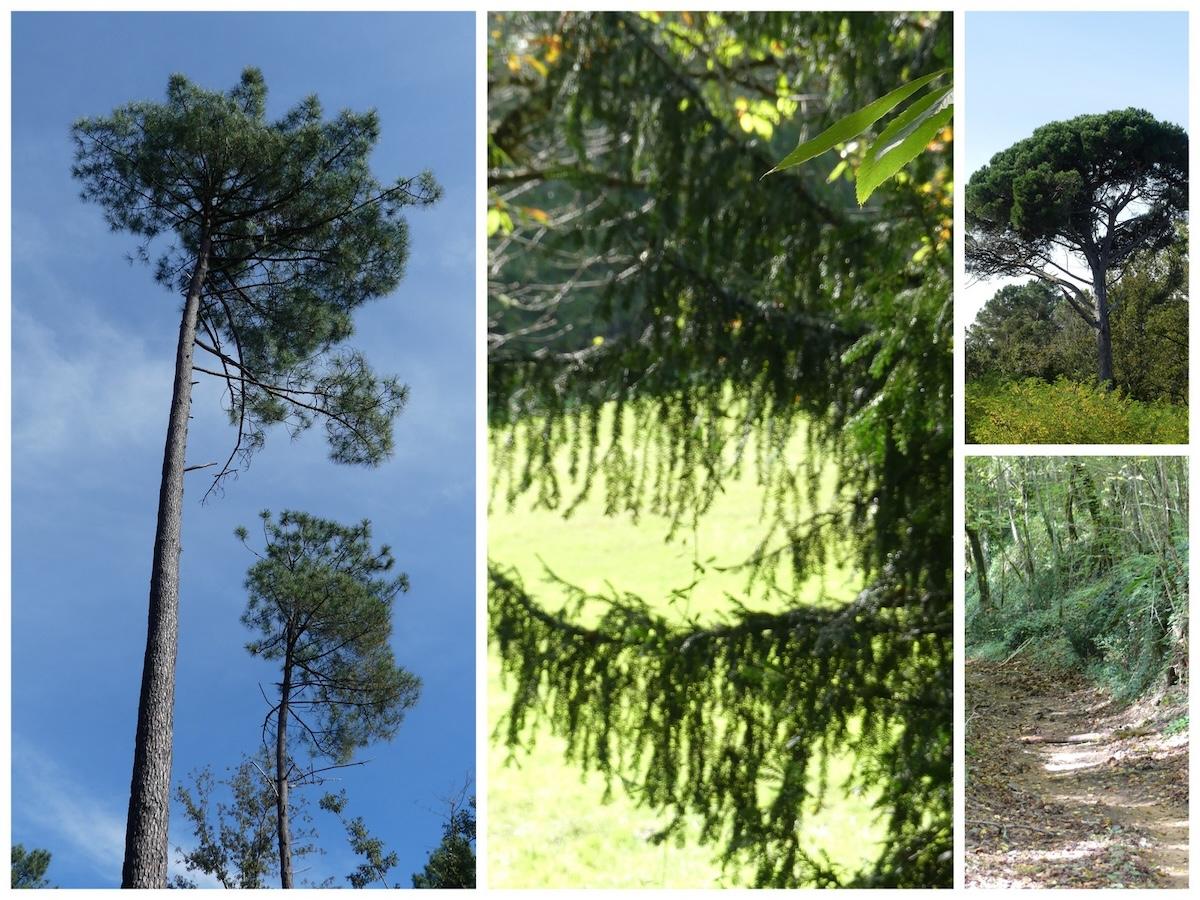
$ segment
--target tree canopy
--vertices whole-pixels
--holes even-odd
[[[1008,654],[1026,650],[1051,670],[1087,672],[1109,679],[1119,697],[1131,698],[1156,685],[1168,666],[1187,664],[1187,556],[1188,484],[1186,460],[1176,457],[1054,458],[998,458],[970,459],[966,472],[966,524],[973,551],[967,579],[966,636],[976,652]]]
[[[982,277],[1031,275],[1054,287],[1096,334],[1099,381],[1110,385],[1113,375],[1108,291],[1138,252],[1162,249],[1175,240],[1177,226],[1188,207],[1187,136],[1181,127],[1159,121],[1144,110],[1130,108],[1049,123],[997,155],[971,176],[966,189],[967,270]],[[1070,268],[1072,263],[1085,265],[1086,274]]]
[[[51,861],[51,853],[44,849],[26,850],[23,844],[13,844],[11,851],[11,887],[15,889],[43,889],[51,886],[45,876]]]
[[[760,180],[793,145],[903,82],[951,63],[949,18],[937,14],[751,13],[495,14],[489,27],[489,409],[497,499],[526,495],[567,513],[597,490],[610,514],[665,516],[674,529],[705,515],[725,483],[750,466],[767,496],[750,595],[770,598],[778,612],[751,612],[737,601],[720,622],[678,623],[625,591],[601,598],[560,583],[558,602],[533,596],[521,576],[496,559],[490,569],[489,628],[516,696],[502,736],[517,747],[540,725],[567,737],[569,755],[678,821],[695,814],[727,863],[752,863],[757,885],[950,885],[952,871],[950,497],[950,148],[944,128],[910,167],[877,189],[861,212],[849,180],[867,148],[848,144],[831,173],[809,164]],[[846,873],[803,847],[804,816],[824,757],[836,747],[857,756],[854,784],[875,794],[888,837],[864,871]],[[837,608],[799,607],[776,571],[780,559],[800,579],[846,551],[856,558],[864,582],[858,599]],[[814,501],[824,464],[836,466],[840,487],[833,503]],[[795,459],[793,437],[807,433],[806,460]]]
[[[1056,316],[1060,297],[1053,288],[1041,281],[1034,280],[1022,284],[1004,286],[989,299],[967,331],[966,352],[969,377],[1000,371],[1012,378],[1037,377],[1053,380],[1056,371],[1052,351],[1053,342],[1062,327]]]
[[[1187,349],[1188,345],[1187,242],[1185,234],[1162,250],[1140,252],[1129,261],[1121,279],[1110,288],[1114,378],[1125,393],[1138,401],[1164,400],[1185,405],[1188,397]],[[1042,280],[1034,279],[1020,284],[1004,285],[990,298],[966,332],[966,370],[968,380],[994,378],[1006,380],[1037,378],[1051,383],[1060,377],[1084,383],[1094,377],[1095,335],[1054,288]]]
[[[344,111],[327,121],[318,98],[312,94],[276,121],[266,119],[266,83],[259,69],[246,68],[237,87],[226,93],[207,91],[178,74],[169,79],[166,103],[142,101],[119,107],[111,116],[80,120],[73,127],[77,158],[72,172],[83,184],[83,198],[101,205],[112,228],[150,239],[168,232],[176,243],[156,259],[155,276],[163,286],[186,293],[197,259],[205,262],[196,344],[212,361],[212,369],[196,368],[224,381],[228,411],[238,434],[228,462],[213,476],[213,485],[262,445],[268,425],[284,422],[295,434],[322,418],[335,461],[375,464],[391,452],[391,421],[403,405],[407,391],[395,378],[374,375],[360,354],[335,349],[352,333],[351,313],[363,303],[394,291],[403,274],[409,250],[404,208],[434,204],[441,190],[428,172],[383,186],[371,173],[367,159],[380,134],[377,114]]]
[[[178,784],[175,795],[192,830],[194,841],[188,847],[176,846],[176,853],[188,872],[198,872],[210,876],[226,889],[255,889],[271,887],[271,880],[279,875],[277,796],[273,783],[266,773],[274,767],[271,755],[265,751],[253,757],[246,757],[224,777],[218,779],[208,765],[191,774],[191,785]],[[289,810],[293,859],[302,858],[319,851],[315,843],[316,833],[307,824],[309,818],[305,800],[292,800]],[[188,876],[176,875],[171,886],[178,888],[194,888],[198,885]]]
[[[475,850],[476,828],[476,799],[472,795],[466,803],[461,796],[451,804],[449,813],[444,824],[442,841],[429,855],[423,871],[412,875],[412,887],[419,889],[471,889],[476,887],[476,863]]]

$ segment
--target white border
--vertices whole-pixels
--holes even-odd
[[[953,750],[954,886],[957,890],[965,884],[965,729],[962,724],[965,720],[965,571],[963,565],[965,542],[965,462],[961,450],[964,439],[964,338],[965,326],[957,305],[960,286],[966,284],[964,241],[965,206],[958,173],[965,171],[965,105],[967,70],[965,52],[965,16],[957,11],[954,15],[954,80],[955,108],[953,142],[954,189],[953,206],[953,286],[955,301],[953,367],[953,418],[954,440],[953,477],[953,645]]]

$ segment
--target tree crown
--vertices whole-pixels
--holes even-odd
[[[48,850],[35,848],[27,851],[23,844],[13,844],[11,848],[11,887],[17,889],[43,889],[51,886],[45,876],[51,861],[51,854]]]
[[[246,582],[249,600],[241,621],[259,636],[246,645],[251,655],[288,662],[297,669],[289,702],[291,715],[300,723],[299,739],[313,753],[340,763],[348,762],[354,750],[376,739],[390,739],[420,694],[420,678],[398,666],[390,646],[392,602],[409,585],[406,575],[388,576],[394,562],[389,548],[371,549],[369,521],[350,527],[299,512],[285,511],[276,523],[267,511],[262,514],[266,549],[249,571]],[[247,531],[239,528],[238,535],[245,543]],[[278,715],[278,706],[267,717]]]
[[[146,259],[150,239],[169,232],[176,243],[158,258],[155,278],[170,288],[185,291],[199,259],[206,263],[197,345],[215,360],[214,370],[196,367],[227,382],[229,415],[238,428],[238,443],[214,484],[240,459],[244,464],[262,443],[267,425],[284,422],[296,433],[322,417],[335,461],[375,465],[392,452],[390,424],[405,402],[407,390],[395,379],[373,375],[360,354],[333,349],[352,334],[352,310],[397,288],[409,254],[408,226],[401,211],[435,203],[441,190],[429,172],[384,186],[372,175],[367,159],[380,134],[377,113],[344,111],[327,121],[316,95],[307,97],[276,121],[266,119],[266,84],[259,69],[247,68],[237,86],[225,93],[204,90],[177,73],[170,78],[165,102],[138,101],[117,108],[110,116],[82,119],[71,128],[76,151],[72,174],[82,182],[82,199],[100,204],[110,226],[146,239],[138,254]]]
[[[1100,114],[1090,114],[1041,126],[1030,136],[994,156],[989,163],[971,176],[966,189],[967,258],[969,270],[984,276],[1038,273],[1061,250],[1085,256],[1094,273],[1098,269],[1115,270],[1136,250],[1161,248],[1173,240],[1177,221],[1187,208],[1187,136],[1181,127],[1159,121],[1144,110],[1132,108]]]

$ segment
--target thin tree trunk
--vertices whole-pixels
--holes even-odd
[[[277,828],[281,881],[281,888],[289,889],[293,887],[292,861],[288,815],[288,783],[286,734],[289,709],[292,668],[292,638],[289,633],[280,692],[280,704],[277,713],[276,746],[276,782]]]
[[[983,612],[990,613],[992,606],[990,590],[987,575],[987,565],[979,536],[976,530],[967,525],[965,529],[968,537],[974,562],[980,597],[980,605]]]
[[[1101,384],[1106,390],[1112,390],[1114,386],[1111,334],[1109,318],[1109,308],[1107,298],[1106,273],[1104,269],[1094,273],[1094,290],[1096,299],[1097,325],[1098,377]]]
[[[1069,539],[1072,544],[1078,541],[1078,532],[1074,516],[1074,500],[1076,484],[1076,475],[1072,472],[1069,477],[1066,493],[1065,508],[1065,512]]]
[[[167,881],[169,803],[172,756],[174,687],[178,637],[179,565],[187,435],[192,389],[192,361],[201,293],[209,262],[210,240],[205,229],[187,293],[179,335],[170,415],[165,445],[149,597],[148,630],[139,703],[122,879],[123,888],[164,888]]]

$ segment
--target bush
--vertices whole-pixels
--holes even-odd
[[[985,379],[969,382],[966,393],[967,442],[996,444],[1023,443],[1104,444],[1119,443],[1186,443],[1188,438],[1188,408],[1161,401],[1149,403],[1132,400],[1120,391],[1106,391],[1098,387],[1061,378],[1053,383],[1032,379],[1009,381]]]

